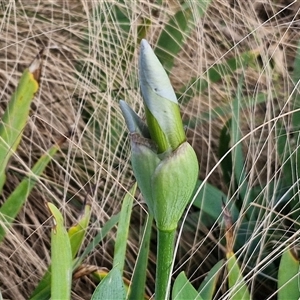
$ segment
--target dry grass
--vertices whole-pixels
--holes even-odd
[[[126,60],[129,45],[137,36],[137,27],[142,16],[152,19],[152,25],[147,35],[149,42],[154,45],[166,21],[179,7],[179,1],[171,0],[163,9],[150,0],[125,1],[131,20],[131,34],[128,44],[120,44],[118,48],[110,44],[106,34],[117,36],[120,32],[116,25],[109,23],[110,6],[115,1],[75,0],[41,1],[21,0],[0,2],[0,60],[1,114],[24,68],[42,47],[49,49],[46,54],[41,87],[35,99],[21,149],[8,170],[8,179],[2,201],[16,185],[24,171],[21,161],[31,166],[37,157],[72,126],[76,127],[76,134],[65,146],[41,180],[22,211],[14,227],[0,247],[0,288],[5,299],[26,299],[42,276],[50,261],[48,213],[44,206],[44,201],[58,202],[70,224],[76,219],[78,204],[82,202],[87,192],[91,194],[93,209],[93,221],[90,228],[88,239],[92,238],[98,228],[113,214],[119,211],[121,197],[133,181],[128,160],[129,152],[123,121],[118,106],[118,101],[121,95],[142,114],[136,74],[137,68],[137,52],[126,68],[122,68],[122,60]],[[187,37],[185,46],[182,50],[171,73],[171,78],[176,90],[183,86],[193,76],[203,77],[210,67],[230,57],[238,56],[246,50],[259,51],[262,66],[236,72],[235,77],[224,78],[221,83],[211,84],[205,93],[195,99],[186,107],[181,107],[185,118],[198,115],[224,103],[230,103],[235,94],[239,75],[245,71],[245,94],[255,97],[261,90],[269,96],[265,104],[242,111],[244,133],[252,132],[244,142],[250,184],[260,181],[267,183],[279,167],[278,159],[274,153],[274,143],[270,121],[282,110],[289,111],[289,97],[292,88],[289,77],[299,37],[299,1],[270,1],[214,0],[203,18],[199,20],[192,35]],[[188,131],[189,138],[197,152],[201,163],[201,177],[205,178],[217,162],[218,137],[227,118],[222,117],[211,122],[199,122],[199,126]],[[205,249],[187,256],[191,275],[193,262],[197,262],[202,273],[198,271],[196,277],[209,269],[216,258],[212,257],[203,264],[199,263],[216,244],[211,230],[206,237],[204,228],[182,238],[183,255],[179,265],[187,258],[185,248],[194,250],[206,240]],[[113,232],[90,257],[89,262],[104,267],[111,267]],[[87,299],[93,284],[87,277],[84,281],[75,283],[73,299]],[[138,248],[138,232],[133,232],[130,247],[128,272],[132,272]],[[221,187],[221,172],[218,168],[207,180]],[[134,223],[139,224],[145,213],[137,201]],[[149,291],[153,291],[153,274],[148,281]],[[272,61],[275,67],[271,69],[267,62]],[[259,130],[255,130],[260,124],[266,124]],[[99,16],[92,15],[97,8]],[[117,140],[112,132],[118,132]],[[108,34],[102,29],[107,28]]]

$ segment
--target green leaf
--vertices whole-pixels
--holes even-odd
[[[138,36],[137,40],[137,44],[140,44],[141,40],[145,38],[146,38],[147,33],[149,30],[150,26],[152,23],[151,19],[147,18],[141,18],[140,25],[139,24],[138,29],[137,36]]]
[[[196,23],[200,17],[204,15],[211,1],[205,0],[201,0],[203,1],[191,2],[187,1],[182,4],[181,8],[170,18],[169,22],[165,25],[164,29],[159,37],[155,51],[156,55],[162,63],[165,69],[169,72],[172,68],[174,64],[174,60],[177,56],[180,50],[182,50],[187,36],[189,36],[195,27]],[[195,14],[195,20],[193,19]]]
[[[196,116],[186,120],[184,123],[188,128],[195,128],[203,123],[208,122],[210,122],[219,118],[222,118],[227,119],[232,113],[232,104],[230,103],[223,103],[219,106],[210,108],[208,111],[205,111]],[[264,93],[258,93],[255,97],[255,98],[251,96],[249,97],[242,97],[240,105],[240,109],[246,109],[251,108],[256,105],[258,105],[262,103],[266,103],[267,97],[268,96]]]
[[[292,217],[296,220],[299,218],[299,199],[298,186],[295,182],[298,176],[300,169],[300,152],[299,147],[297,144],[299,140],[299,134],[298,130],[293,130],[293,137],[290,135],[285,126],[290,126],[285,124],[284,120],[278,120],[276,127],[276,131],[277,151],[280,158],[282,169],[281,176],[281,180],[286,190],[288,191],[285,198],[288,199],[288,206],[291,212]],[[295,221],[294,226],[299,229],[299,225]],[[297,147],[295,150],[295,146]]]
[[[131,282],[129,300],[144,299],[146,278],[149,255],[149,250],[152,228],[153,220],[153,216],[149,215],[147,220],[146,220],[142,236],[142,240],[136,264],[132,278]]]
[[[250,294],[247,286],[245,282],[241,271],[234,253],[229,251],[226,255],[227,259],[228,282],[229,290],[230,288],[229,295],[230,295],[229,299],[232,300],[251,300]]]
[[[292,76],[293,83],[296,85],[299,84],[300,74],[300,41],[298,44],[297,51],[293,66],[294,66],[294,68]],[[295,131],[299,131],[300,126],[299,122],[300,116],[300,111],[297,111],[293,113],[292,118],[292,123]],[[298,85],[298,89],[295,90],[295,94],[293,96],[293,109],[296,110],[300,108],[300,100],[299,87]],[[298,133],[297,136],[299,135]]]
[[[95,250],[95,249],[99,244],[106,236],[118,222],[120,217],[120,216],[119,212],[118,214],[111,216],[109,220],[105,223],[98,233],[94,238],[86,247],[82,254],[76,259],[76,263],[74,265],[74,269],[77,268],[90,253]]]
[[[10,101],[1,120],[0,129],[0,194],[6,179],[5,170],[9,160],[16,150],[20,142],[25,125],[27,121],[32,100],[39,87],[39,81],[42,62],[41,56],[43,51],[41,51],[26,70],[23,73],[18,84],[17,88]]]
[[[299,272],[299,261],[295,258],[290,249],[286,249],[282,255],[278,272],[278,300],[293,299],[300,299],[300,287],[299,283],[300,279]]]
[[[282,175],[281,179],[283,183],[287,188],[293,186],[294,179],[295,173],[295,167],[296,163],[294,154],[292,154],[293,151],[291,141],[285,127],[285,123],[278,119],[276,126],[276,138],[277,152],[279,156],[282,168]],[[293,189],[288,193],[287,198],[291,201],[297,194],[297,192],[293,193]]]
[[[26,201],[28,196],[35,185],[36,185],[38,177],[41,175],[53,157],[60,148],[59,144],[55,144],[37,161],[30,172],[25,179],[24,178],[21,182],[11,194],[0,208],[0,219],[2,226],[0,226],[0,243],[5,236],[7,230],[11,225],[17,215]]]
[[[230,150],[231,134],[230,136],[231,122],[231,117],[225,124],[222,129],[221,132],[219,142],[219,151],[218,149],[219,159],[221,160],[220,164],[223,172],[223,175],[224,181],[228,188],[232,187],[231,186],[230,184],[232,179],[233,165],[232,156],[230,152],[227,152]]]
[[[133,201],[137,186],[136,182],[133,187],[127,192],[124,198],[120,215],[115,245],[114,253],[113,268],[118,268],[121,274],[123,273],[124,264],[126,259],[126,250],[128,239],[128,235],[130,223],[130,217],[131,217]]]
[[[49,299],[51,296],[51,266],[50,266],[37,286],[32,294],[29,299],[32,300],[49,300]]]
[[[121,274],[119,268],[113,268],[108,274],[99,284],[96,288],[92,296],[91,300],[117,300],[115,299],[121,300],[125,300],[126,298],[126,290],[124,286]]]
[[[189,299],[197,300],[201,300],[203,299],[208,300],[208,298],[202,298],[195,288],[192,285],[189,281],[183,271],[177,277],[174,283],[173,289],[172,292],[172,300],[191,300]]]
[[[199,208],[212,217],[214,221],[222,222],[222,208],[223,200],[226,204],[227,195],[217,188],[210,184],[206,182],[201,189],[198,194],[193,204],[194,206]],[[234,220],[236,220],[238,216],[239,212],[234,203],[230,209]],[[197,190],[201,185],[203,181],[198,180],[195,190]]]
[[[118,222],[119,218],[119,214],[118,214],[111,217],[104,225],[99,231],[98,233],[90,243],[85,249],[81,256],[74,260],[73,265],[73,270],[79,267],[85,258],[93,251],[112,229]],[[34,291],[31,296],[29,300],[47,300],[50,298],[51,272],[51,266],[50,266]]]
[[[202,92],[208,88],[209,83],[215,83],[219,81],[223,78],[229,75],[233,74],[233,72],[241,68],[244,69],[247,64],[250,64],[256,60],[257,53],[253,51],[249,51],[242,54],[236,58],[231,58],[223,63],[217,64],[212,67],[208,69],[206,75],[207,79],[203,78],[196,77],[191,79],[188,84],[181,88],[177,96],[180,101],[181,105],[186,105],[191,99],[197,95],[201,94]]]
[[[219,151],[220,159],[225,181],[232,190],[231,193],[237,193],[239,201],[236,201],[237,205],[241,210],[242,206],[247,207],[246,215],[250,221],[250,219],[255,219],[256,215],[253,207],[250,205],[253,198],[251,189],[249,189],[246,173],[246,165],[243,153],[241,139],[241,121],[240,112],[241,110],[240,105],[242,97],[242,86],[244,79],[242,76],[238,83],[236,96],[232,103],[232,118],[228,120],[221,132]],[[232,179],[234,174],[234,182]],[[228,154],[224,157],[227,152]]]
[[[292,114],[292,128],[290,128],[290,121],[286,119],[288,131],[285,127],[284,119],[278,129],[278,136],[280,145],[280,149],[283,172],[282,172],[284,181],[288,187],[294,187],[291,189],[289,205],[293,217],[296,221],[299,217],[300,199],[298,192],[299,188],[297,184],[295,184],[300,172],[300,150],[299,146],[300,132],[300,110],[299,112],[300,104],[299,82],[300,78],[300,69],[299,65],[300,59],[300,43],[298,43],[298,48],[294,62],[294,70],[292,75],[292,79],[295,86],[295,88],[297,84],[299,86],[294,90],[294,94],[292,94],[292,100],[293,110],[295,110]],[[299,225],[295,221],[294,226],[299,230]],[[288,134],[292,131],[292,135]]]
[[[168,71],[170,71],[174,64],[174,60],[177,55],[182,48],[185,41],[185,36],[188,36],[192,28],[188,21],[193,17],[191,8],[188,6],[185,8],[181,8],[169,21],[165,26],[158,40],[157,45],[155,52],[157,56],[162,63],[164,68]]]
[[[91,210],[91,205],[89,204],[85,204],[84,209],[84,210],[77,223],[70,227],[68,231],[68,234],[72,251],[72,258],[75,258],[76,255],[81,246],[88,228],[89,220],[90,222]]]
[[[245,170],[246,166],[242,148],[242,143],[240,143],[241,137],[241,131],[240,110],[240,106],[242,95],[242,87],[244,80],[243,75],[238,82],[237,90],[237,94],[233,102],[233,115],[231,121],[231,146],[235,148],[232,149],[232,159],[234,171],[235,178],[239,194],[242,202],[246,202],[248,205],[250,197],[246,195],[248,191],[248,183],[246,179],[246,175]],[[247,209],[247,214],[249,212]]]
[[[64,222],[63,217],[58,209],[53,204],[48,202],[47,205],[49,209],[53,216],[54,225],[51,231],[51,267],[52,265],[51,274],[51,299],[63,299],[65,300],[70,299],[71,294],[72,272],[72,254],[70,242],[67,231],[64,226]]]
[[[222,259],[212,267],[212,268],[207,275],[204,280],[201,284],[198,290],[202,298],[208,300],[212,299],[215,291],[216,289],[218,278],[219,280],[220,272],[224,264],[224,260]]]

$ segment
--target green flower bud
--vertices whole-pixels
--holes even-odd
[[[152,49],[146,40],[142,40],[141,45],[139,64],[139,71],[141,91],[144,101],[146,114],[147,124],[150,132],[151,138],[155,141],[158,146],[158,152],[162,153],[171,149],[174,150],[186,140],[185,134],[180,114],[177,98],[166,73]]]
[[[160,160],[157,154],[157,148],[155,144],[150,140],[142,137],[139,134],[135,133],[131,135],[131,146],[132,150],[131,161],[133,170],[139,187],[143,195],[145,202],[146,202],[151,214],[154,215],[154,205],[153,192],[152,177],[156,169],[160,162]]]
[[[143,138],[139,134],[135,133],[131,135],[131,141],[132,155],[131,160],[133,169],[140,189],[146,202],[151,214],[153,214],[158,228],[164,231],[170,231],[175,229],[192,194],[197,180],[199,169],[196,155],[189,143],[185,142],[169,155],[161,159],[157,153],[155,145],[151,140]]]
[[[171,155],[163,159],[157,167],[152,177],[152,186],[153,188],[152,195],[154,206],[154,214],[158,229],[165,231],[171,231],[176,229],[178,221],[179,221],[191,197],[195,187],[198,176],[199,170],[197,157],[194,150],[188,142],[185,142],[177,148]]]
[[[131,134],[132,133],[138,133],[142,136],[150,139],[150,134],[148,129],[146,125],[140,118],[131,108],[125,101],[121,100],[120,100],[119,104],[126,123],[127,127]]]
[[[162,231],[173,231],[176,227],[193,192],[198,176],[199,169],[197,157],[192,147],[186,141],[186,140],[176,96],[166,73],[148,43],[144,39],[141,44],[140,63],[140,78],[141,90],[144,100],[147,123],[147,127],[144,123],[137,115],[124,101],[120,101],[120,106],[130,133],[132,153],[131,159],[133,169],[138,185],[149,208],[150,212],[154,217],[158,228]]]

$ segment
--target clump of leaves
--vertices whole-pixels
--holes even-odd
[[[24,72],[18,84],[17,88],[10,101],[1,120],[0,129],[0,159],[1,163],[0,170],[0,193],[2,193],[4,185],[6,181],[6,169],[9,164],[10,158],[15,155],[22,137],[23,131],[28,119],[31,103],[39,87],[39,82],[41,74],[43,49]],[[5,237],[6,233],[10,228],[16,217],[26,201],[31,191],[37,182],[39,177],[43,172],[55,153],[59,150],[60,146],[65,139],[63,139],[51,147],[35,164],[32,169],[27,170],[28,174],[19,184],[11,194],[4,201],[0,208],[0,243]]]

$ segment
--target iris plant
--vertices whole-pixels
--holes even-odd
[[[146,125],[140,118],[124,101],[120,101],[120,106],[130,133],[132,155],[131,160],[134,173],[139,187],[151,214],[154,218],[158,229],[158,256],[157,261],[156,300],[168,299],[175,237],[177,225],[189,201],[194,190],[198,175],[199,169],[197,157],[191,145],[187,142],[181,118],[177,99],[167,74],[150,46],[146,40],[142,40],[141,44],[139,62],[139,76],[142,98],[143,96],[146,118]]]

